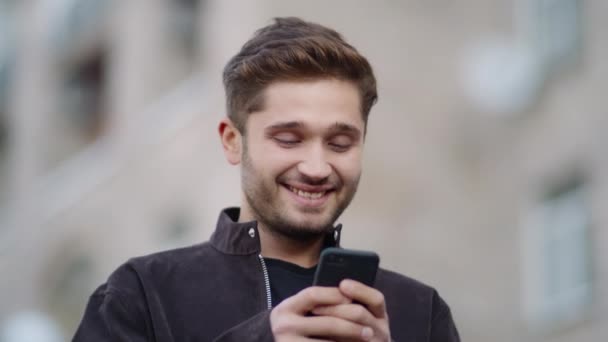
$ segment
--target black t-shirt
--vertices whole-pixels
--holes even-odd
[[[284,261],[276,259],[265,258],[264,260],[266,264],[270,280],[272,303],[273,307],[277,306],[283,300],[294,295],[305,288],[312,286],[316,265],[310,268],[306,268]]]

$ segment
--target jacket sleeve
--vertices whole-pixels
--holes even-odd
[[[460,342],[460,338],[449,307],[445,301],[435,292],[434,295],[432,309],[432,316],[430,337],[429,342]]]
[[[230,342],[251,341],[270,342],[274,341],[270,325],[270,310],[266,310],[237,325],[221,334],[221,335],[214,340],[214,342]]]
[[[148,335],[140,315],[133,311],[122,298],[120,293],[108,290],[107,285],[104,284],[98,288],[90,298],[88,303],[82,320],[78,328],[72,341],[75,342],[100,342],[104,341],[121,342],[143,342],[151,340]]]

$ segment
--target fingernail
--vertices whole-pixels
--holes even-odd
[[[369,340],[374,336],[373,331],[372,329],[368,327],[364,327],[362,330],[361,335],[364,340]]]

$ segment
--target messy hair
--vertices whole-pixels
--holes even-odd
[[[227,114],[240,132],[244,133],[248,114],[263,109],[264,103],[263,92],[272,82],[281,81],[333,78],[353,82],[359,91],[361,102],[361,111],[365,124],[372,106],[377,99],[376,81],[370,64],[356,49],[347,43],[338,32],[318,24],[307,22],[295,17],[275,18],[274,23],[260,29],[254,35],[226,65],[223,72],[223,79],[226,95]]]

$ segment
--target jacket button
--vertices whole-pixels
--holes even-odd
[[[252,238],[256,237],[255,236],[255,230],[254,228],[250,228],[248,232],[249,236]]]

